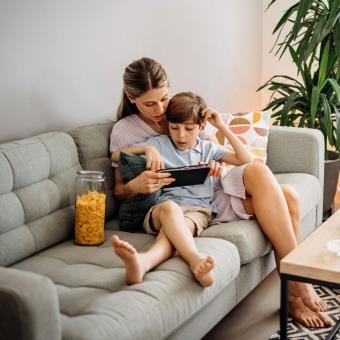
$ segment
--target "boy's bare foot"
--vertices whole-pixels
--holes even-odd
[[[308,284],[299,282],[295,282],[291,281],[288,286],[289,288],[289,294],[294,297],[301,298],[306,307],[307,307],[313,311],[316,312],[326,311],[328,308],[328,304],[319,297],[311,284]]]
[[[117,235],[112,235],[112,245],[115,252],[124,262],[126,267],[126,281],[128,285],[142,282],[143,277],[146,271],[144,270],[140,260],[140,255],[137,251],[132,245],[125,241],[120,240]]]
[[[289,297],[289,313],[293,319],[300,323],[304,326],[310,328],[320,328],[329,326],[332,324],[332,320],[325,314],[321,312],[315,312],[310,309],[306,306],[301,298],[297,297]]]
[[[203,287],[207,287],[213,284],[214,280],[213,274],[212,274],[211,270],[213,269],[215,265],[215,261],[213,257],[209,256],[205,257],[207,258],[202,258],[197,261],[194,265],[190,266],[192,272],[196,279],[200,284]]]

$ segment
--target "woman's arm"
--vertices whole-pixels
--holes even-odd
[[[139,175],[125,184],[119,172],[119,168],[115,168],[115,181],[114,194],[119,201],[123,200],[134,196],[138,194],[148,194],[152,193],[173,182],[175,179],[171,177],[171,173],[159,173],[151,170],[147,170],[143,172]]]
[[[205,113],[205,119],[218,129],[228,140],[234,151],[235,152],[226,152],[224,156],[220,160],[227,163],[235,165],[242,165],[253,161],[252,157],[250,153],[240,140],[232,132],[223,121],[220,113],[212,109],[208,108]]]
[[[145,154],[147,159],[146,168],[150,169],[143,172],[133,179],[126,183],[123,180],[117,167],[115,170],[115,182],[114,193],[118,200],[123,200],[138,194],[149,194],[154,192],[166,185],[167,185],[174,181],[170,173],[158,173],[154,170],[164,168],[164,164],[157,149],[152,146],[146,145],[144,146],[139,146],[127,147],[122,150],[123,151],[135,154]],[[117,162],[119,161],[120,151],[114,151],[111,156],[112,161]]]

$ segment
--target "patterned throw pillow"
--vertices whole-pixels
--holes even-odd
[[[131,232],[135,232],[142,231],[144,218],[151,206],[155,205],[160,194],[160,190],[150,194],[140,194],[126,199],[122,201],[119,210],[119,218],[120,230]],[[120,152],[119,169],[120,174],[123,180],[127,182],[133,179],[145,170],[146,162],[145,158],[142,156],[130,154],[131,153]]]
[[[269,111],[263,111],[240,113],[223,113],[222,117],[225,122],[233,133],[237,136],[253,155],[255,161],[265,163],[267,158],[267,146],[270,122],[272,111],[268,110]],[[226,139],[222,137],[224,145],[230,148],[230,144]]]

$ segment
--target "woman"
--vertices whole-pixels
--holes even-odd
[[[124,85],[122,97],[117,116],[118,122],[114,125],[111,136],[110,151],[115,151],[136,143],[143,142],[151,136],[162,134],[168,134],[167,125],[164,119],[164,114],[170,100],[169,91],[169,84],[165,70],[160,64],[150,58],[143,58],[128,65],[123,76]],[[237,176],[242,176],[245,191],[247,195],[245,200],[241,200],[242,215],[254,215],[262,230],[273,245],[278,270],[279,261],[297,246],[300,234],[299,200],[293,189],[287,185],[281,188],[271,171],[266,165],[259,163],[250,163],[235,171]],[[319,298],[311,285],[298,282],[290,282],[288,291],[289,295],[290,314],[294,319],[308,327],[323,327],[331,324],[331,320],[323,313],[327,308],[327,304]],[[120,201],[141,193],[151,193],[166,185],[171,181],[166,173],[158,173],[147,170],[128,183],[124,183],[117,168],[115,171],[115,195]],[[208,129],[200,137],[216,141],[212,131]],[[217,164],[213,167],[212,174],[216,175],[220,169]],[[150,249],[156,253],[160,250],[155,247]],[[129,131],[128,136],[125,131]]]

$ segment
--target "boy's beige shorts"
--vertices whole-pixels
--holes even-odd
[[[196,232],[194,236],[199,236],[203,230],[207,228],[209,223],[211,219],[212,211],[211,209],[198,206],[181,206],[184,216],[190,219],[195,223],[196,227]],[[147,213],[144,220],[143,225],[144,229],[147,234],[156,235],[158,234],[158,231],[153,227],[151,219],[151,215],[153,210],[156,206],[151,207]]]

